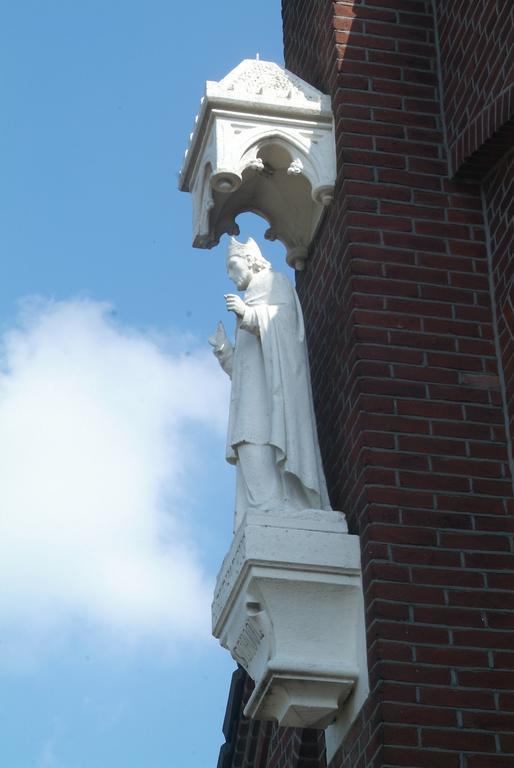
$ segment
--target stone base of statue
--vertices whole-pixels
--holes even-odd
[[[277,721],[281,726],[324,728],[335,720],[345,702],[366,675],[366,670],[362,668],[365,647],[359,538],[348,534],[344,516],[336,511],[305,510],[300,512],[272,512],[248,513],[237,531],[219,574],[212,608],[213,634],[255,681],[255,687],[245,709],[245,715],[252,718]]]

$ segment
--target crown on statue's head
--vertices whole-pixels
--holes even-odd
[[[227,254],[227,262],[231,257],[245,258],[254,273],[266,269],[271,269],[271,264],[262,255],[260,248],[253,238],[249,237],[246,243],[239,242],[234,237],[230,237]]]
[[[249,254],[261,256],[261,252],[258,245],[253,238],[249,237],[246,243],[242,243],[238,241],[232,236],[229,241],[228,248],[228,259],[234,256],[239,257],[243,257]]]

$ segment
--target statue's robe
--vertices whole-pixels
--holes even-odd
[[[265,269],[254,275],[244,297],[246,308],[243,318],[238,319],[235,346],[230,352],[231,361],[225,360],[227,369],[231,368],[232,383],[226,458],[231,463],[238,462],[238,446],[244,443],[274,446],[277,469],[286,476],[298,478],[304,492],[305,506],[320,509],[331,509],[320,456],[312,397],[308,358],[301,307],[295,289],[285,275]]]

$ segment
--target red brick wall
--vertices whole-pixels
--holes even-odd
[[[491,0],[478,2],[467,0],[436,0],[437,24],[439,35],[441,71],[446,120],[447,137],[452,171],[457,172],[465,160],[500,129],[510,119],[514,119],[514,3],[508,0]],[[512,141],[513,131],[509,130],[505,139]],[[500,154],[506,149],[502,143]]]
[[[333,14],[332,1],[312,2],[312,0],[294,0],[294,2],[283,0],[282,5],[284,47],[289,53],[289,67],[292,71],[309,70],[310,84],[327,93],[331,93],[334,89],[337,75],[337,62],[334,55],[335,39],[333,24]]]
[[[332,6],[338,71],[335,79],[325,79],[332,92],[337,131],[338,179],[336,199],[313,246],[309,267],[296,281],[306,316],[321,444],[334,506],[346,512],[352,530],[361,535],[366,596],[371,695],[364,712],[333,763],[333,768],[352,768],[405,765],[444,768],[495,768],[514,764],[508,738],[497,735],[514,729],[514,718],[506,691],[514,691],[514,633],[512,584],[504,571],[512,566],[512,492],[497,366],[480,184],[449,180],[439,99],[432,3],[421,0],[372,0],[321,4],[312,0],[311,9]],[[319,81],[318,51],[310,49],[308,38],[300,46],[294,25],[301,22],[306,6],[288,0],[284,6],[286,66],[310,82],[312,66]]]
[[[511,446],[511,462],[514,449],[512,442],[514,434],[514,255],[514,155],[512,151],[496,165],[484,181],[483,188],[484,207],[487,226],[492,279],[494,291],[502,375],[508,412],[508,429]]]

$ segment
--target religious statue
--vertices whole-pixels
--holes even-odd
[[[308,509],[331,509],[320,456],[312,397],[308,359],[301,306],[294,288],[286,276],[273,270],[252,238],[242,244],[231,237],[227,257],[227,273],[239,291],[245,291],[243,299],[236,294],[226,294],[226,309],[237,317],[235,344],[231,345],[221,321],[209,341],[221,366],[231,379],[231,394],[226,455],[227,461],[237,466],[235,530],[239,527],[247,511],[275,512]]]

